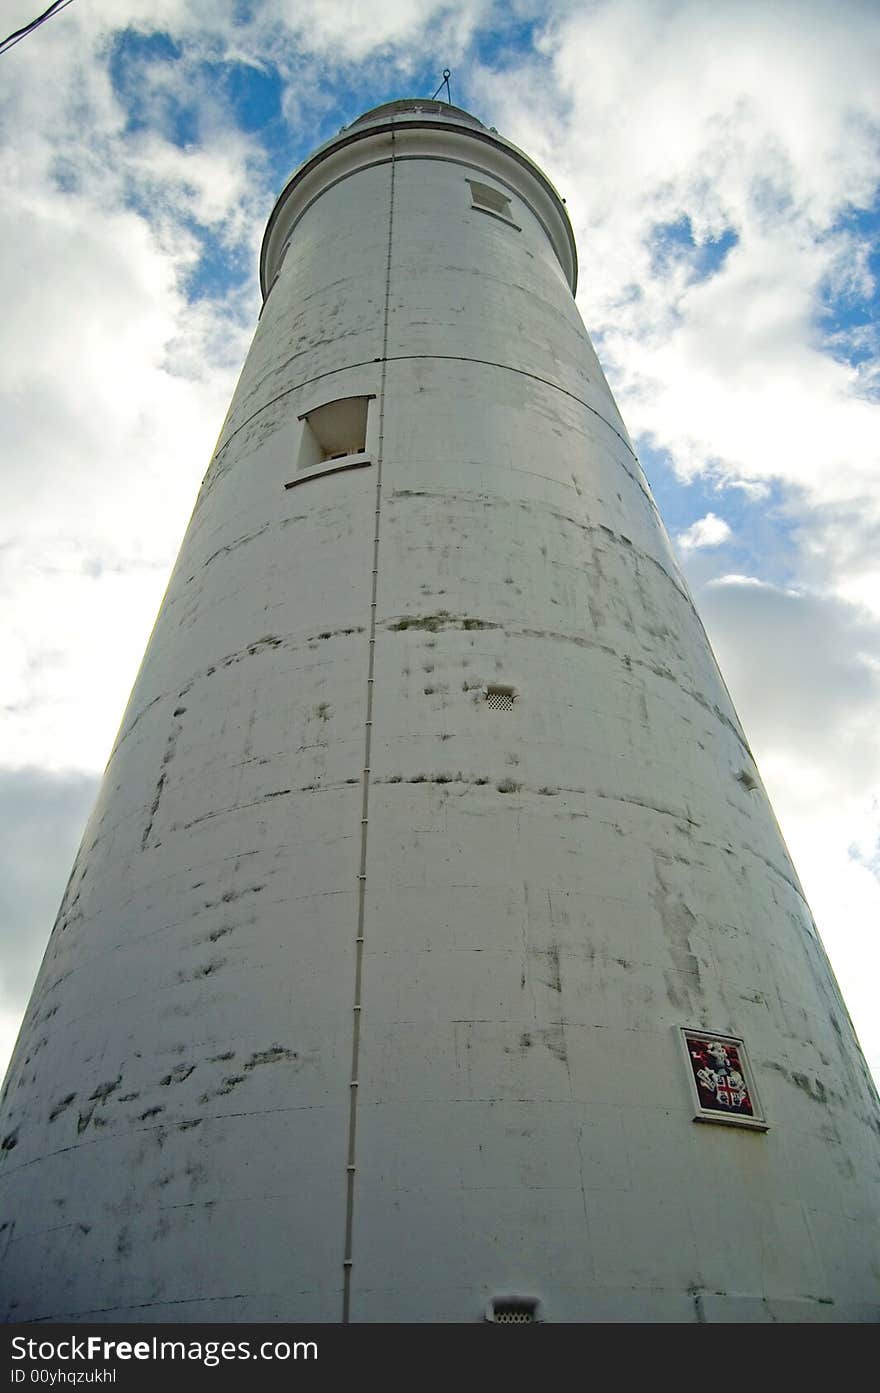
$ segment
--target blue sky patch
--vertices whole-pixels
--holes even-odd
[[[109,53],[108,68],[114,94],[126,111],[128,132],[152,129],[159,118],[163,135],[180,146],[195,140],[198,132],[194,114],[187,123],[184,109],[171,92],[160,90],[160,69],[180,60],[183,50],[169,35],[162,33],[142,34],[132,30],[125,30],[115,36]]]
[[[215,92],[238,127],[247,133],[265,131],[267,138],[271,138],[273,125],[280,119],[283,82],[277,69],[266,70],[243,62],[221,63],[200,64],[199,74]]]
[[[192,301],[203,299],[221,300],[244,282],[256,275],[249,249],[236,248],[232,249],[213,236],[202,234],[201,239],[201,255],[199,261],[187,278],[186,287],[188,298]]]
[[[538,12],[533,17],[513,18],[504,26],[500,12],[495,12],[493,29],[476,32],[473,51],[478,61],[493,70],[513,65],[526,57],[533,61],[540,56],[539,43],[547,23],[547,14]],[[454,104],[463,106],[461,89],[456,96],[455,75],[453,70],[452,83]],[[440,63],[441,70],[450,64]]]
[[[200,131],[196,99],[191,94],[183,101],[173,87],[177,77],[171,66],[181,61],[182,50],[160,35],[146,37],[126,31],[115,45],[110,57],[109,68],[115,96],[126,112],[126,132],[157,131],[167,140],[181,148],[197,143]]]
[[[880,198],[870,208],[849,211],[832,227],[831,234],[845,232],[857,239],[866,249],[865,268],[873,284],[869,294],[854,288],[827,285],[822,288],[818,312],[820,323],[820,347],[838,360],[855,367],[876,359],[880,345]]]
[[[702,583],[716,575],[734,573],[750,575],[783,587],[792,584],[797,574],[796,528],[788,507],[786,490],[773,481],[767,483],[768,494],[761,498],[755,498],[739,487],[715,482],[706,474],[685,482],[676,473],[669,453],[652,447],[642,440],[638,442],[640,459],[662,518],[674,544],[677,536],[710,513],[724,520],[731,529],[731,536],[720,545],[687,551],[675,545],[688,574],[695,583]]]
[[[683,215],[675,221],[655,225],[650,235],[651,269],[653,274],[662,277],[667,275],[676,263],[685,263],[689,269],[691,282],[698,282],[708,279],[720,269],[731,249],[736,246],[739,240],[737,233],[731,228],[726,229],[718,238],[697,243],[689,215]]]

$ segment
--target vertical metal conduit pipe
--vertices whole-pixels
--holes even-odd
[[[346,1174],[346,1208],[343,1274],[343,1304],[342,1323],[350,1323],[355,1179],[358,1082],[361,1025],[367,855],[376,631],[376,619],[384,441],[385,394],[387,370],[395,180],[395,132],[391,129],[391,144],[389,211],[381,368],[378,401],[379,420],[376,459],[376,499],[372,562],[364,750],[360,852],[358,883],[357,933],[355,943],[355,978],[353,1011],[348,1144]]]

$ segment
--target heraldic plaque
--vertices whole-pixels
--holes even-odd
[[[707,1031],[683,1028],[681,1034],[688,1065],[688,1074],[695,1106],[695,1120],[739,1125],[765,1131],[768,1125],[759,1101],[743,1040]]]

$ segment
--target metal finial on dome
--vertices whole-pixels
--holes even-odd
[[[452,106],[451,95],[451,90],[449,82],[451,74],[449,68],[444,68],[442,76],[443,80],[430,100],[435,100],[439,95],[445,85],[447,92],[447,101]]]

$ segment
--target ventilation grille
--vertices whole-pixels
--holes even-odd
[[[534,1309],[522,1306],[501,1306],[495,1308],[494,1317],[494,1323],[534,1323]]]
[[[513,693],[510,689],[494,688],[490,687],[487,691],[486,703],[489,708],[493,710],[504,711],[509,711],[513,709],[514,698]]]

